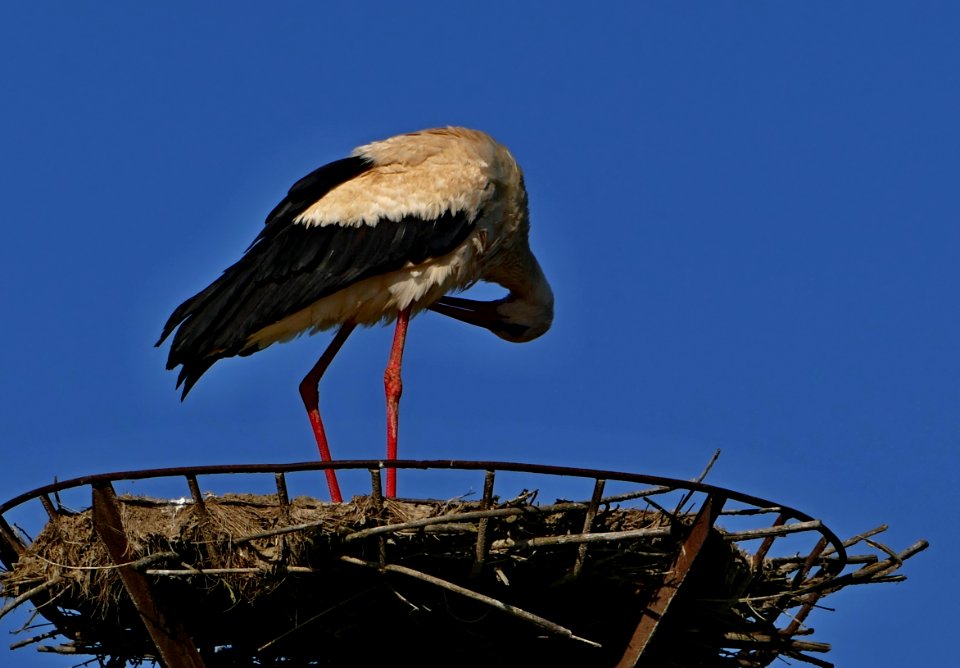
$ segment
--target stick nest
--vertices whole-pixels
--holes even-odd
[[[227,495],[197,503],[124,496],[118,500],[128,543],[127,562],[146,576],[158,605],[187,629],[208,666],[372,666],[387,661],[423,666],[613,666],[619,660],[643,612],[669,572],[692,516],[602,505],[589,526],[589,532],[625,534],[586,544],[565,539],[583,534],[588,503],[560,503],[539,507],[528,495],[482,508],[480,502],[379,500],[360,496],[345,504],[327,504],[304,496],[282,505],[275,496]],[[694,568],[657,631],[645,666],[767,666],[780,655],[829,667],[808,653],[828,650],[828,646],[796,639],[809,632],[804,626],[785,636],[774,627],[781,611],[799,606],[814,586],[822,594],[858,582],[890,580],[903,557],[864,558],[864,577],[795,581],[804,559],[766,559],[758,569],[732,538],[713,528]],[[42,650],[99,657],[102,666],[156,661],[156,652],[95,529],[91,511],[67,513],[61,510],[10,570],[0,573],[0,593],[18,604],[30,598],[66,637],[68,643]]]

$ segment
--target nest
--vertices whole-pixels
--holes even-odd
[[[507,501],[403,501],[364,496],[336,505],[301,496],[288,502],[275,496],[227,495],[196,502],[125,496],[116,499],[127,543],[122,567],[142,574],[158,607],[187,631],[207,666],[374,666],[390,660],[422,666],[615,666],[649,603],[662,595],[695,514],[562,501],[540,506],[529,493]],[[831,549],[821,549],[812,557],[755,558],[738,547],[737,535],[712,526],[686,580],[661,623],[641,666],[767,666],[780,655],[823,666],[832,665],[811,655],[830,648],[803,638],[811,630],[797,623],[787,634],[775,624],[783,611],[802,606],[848,584],[901,579],[892,572],[923,543],[903,553],[854,557],[861,569],[841,576],[830,567]],[[102,665],[119,666],[160,660],[121,579],[118,564],[99,537],[93,511],[67,513],[61,508],[8,571],[0,573],[2,596],[14,599],[0,614],[30,599],[69,641],[44,650],[98,656]],[[870,532],[846,542],[850,546],[866,540]]]

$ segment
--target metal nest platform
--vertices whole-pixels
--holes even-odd
[[[498,462],[398,461],[389,463],[437,489],[445,485],[482,490],[473,500],[384,499],[381,492],[382,461],[342,461],[268,465],[209,466],[100,474],[48,485],[0,504],[0,592],[7,599],[0,616],[30,602],[36,611],[23,630],[30,637],[13,645],[74,656],[81,662],[112,666],[156,662],[169,668],[237,666],[376,666],[386,661],[423,666],[714,666],[763,667],[780,657],[823,667],[829,645],[812,640],[807,618],[824,596],[849,585],[899,581],[902,562],[928,545],[923,540],[898,553],[871,539],[885,526],[842,541],[819,520],[782,504],[702,483],[629,473]],[[366,489],[348,503],[334,504],[288,493],[297,482],[321,491],[325,468],[336,468]],[[261,493],[213,493],[200,491],[239,476]],[[541,502],[542,490],[560,484],[564,490],[583,489],[582,499]],[[139,486],[159,481],[184,497],[171,500],[142,495]],[[21,524],[31,518],[45,527],[31,540]],[[70,511],[62,501],[72,494],[90,508]],[[50,625],[32,625],[38,613]]]

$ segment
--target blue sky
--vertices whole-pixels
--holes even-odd
[[[306,460],[316,453],[295,387],[330,336],[300,339],[248,358],[217,363],[182,405],[155,341],[170,311],[238,258],[289,185],[318,165],[345,156],[354,146],[405,131],[449,124],[483,128],[509,147],[525,170],[531,205],[533,246],[557,294],[555,327],[537,342],[517,346],[431,313],[412,321],[406,353],[400,443],[401,457],[511,460],[616,469],[688,478],[697,474],[717,447],[724,451],[710,481],[800,507],[846,537],[887,521],[886,541],[899,550],[923,536],[934,546],[907,565],[908,583],[842,592],[809,619],[839,666],[947,665],[948,618],[940,607],[960,594],[952,560],[960,546],[951,525],[960,436],[957,283],[960,131],[960,8],[948,2],[900,3],[840,3],[496,3],[231,3],[229,9],[175,2],[151,8],[109,3],[9,3],[0,13],[0,182],[6,238],[0,249],[3,342],[0,353],[4,464],[0,471],[0,496],[7,498],[50,481],[94,472],[178,465]],[[384,446],[382,378],[391,332],[372,328],[351,337],[320,390],[333,452],[341,458],[380,457]],[[69,666],[72,660],[6,649],[22,617],[0,621],[0,665]]]

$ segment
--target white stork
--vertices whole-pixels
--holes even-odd
[[[480,131],[450,127],[404,134],[356,148],[350,157],[322,166],[295,183],[267,218],[265,226],[241,258],[205,289],[176,308],[164,327],[158,346],[175,330],[166,369],[181,365],[177,385],[184,398],[203,373],[220,358],[248,355],[301,334],[339,327],[332,341],[299,386],[323,462],[332,460],[319,411],[319,380],[355,326],[396,321],[395,334],[384,377],[387,405],[387,460],[396,460],[401,361],[409,318],[425,308],[487,329],[507,341],[527,342],[549,330],[553,315],[553,293],[528,244],[529,216],[522,172],[508,150]],[[487,302],[443,296],[483,280],[500,284],[510,292],[503,299]],[[342,500],[334,470],[325,471],[332,501]],[[387,469],[387,497],[396,495],[396,469]]]

